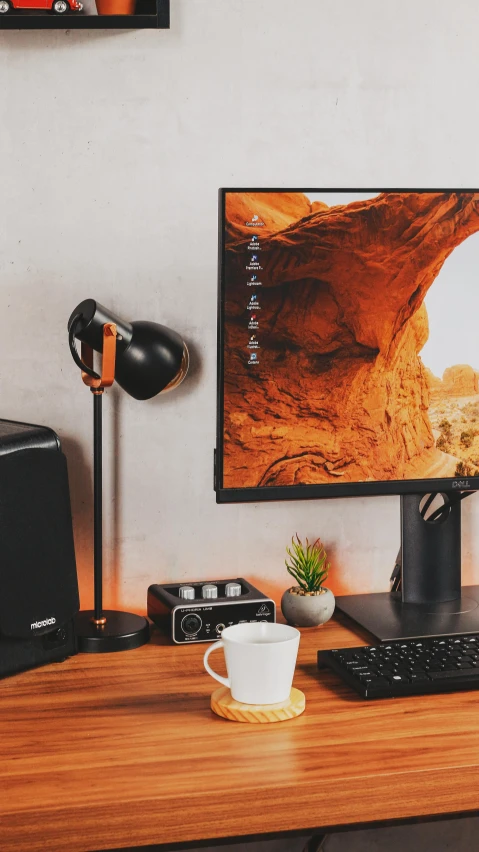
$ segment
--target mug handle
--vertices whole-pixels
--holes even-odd
[[[215,679],[226,687],[230,688],[230,680],[227,678],[225,678],[215,672],[210,666],[208,662],[208,658],[210,654],[214,651],[224,647],[224,643],[220,640],[211,645],[207,650],[204,655],[204,665],[207,672]]]

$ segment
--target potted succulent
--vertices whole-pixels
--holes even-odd
[[[295,580],[297,585],[290,587],[283,595],[281,603],[282,612],[288,622],[293,625],[303,627],[318,626],[328,621],[334,612],[335,600],[333,593],[323,585],[328,576],[330,565],[327,561],[327,554],[319,538],[310,545],[308,538],[305,545],[296,534],[292,541],[292,549],[286,548],[288,557],[285,561],[286,567],[289,573]]]

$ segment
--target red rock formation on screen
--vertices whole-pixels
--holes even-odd
[[[244,195],[228,213],[230,227],[226,256],[225,419],[224,486],[288,485],[361,480],[416,478],[454,475],[455,460],[436,449],[428,414],[430,382],[419,354],[428,336],[427,314],[422,301],[447,257],[460,242],[479,229],[479,193],[390,193],[345,206],[313,208],[302,194],[260,194]],[[245,253],[252,231],[245,224],[253,209],[264,224],[261,230],[261,286],[256,288],[260,320],[258,364],[248,366],[248,312],[245,301]]]
[[[442,379],[436,376],[430,369],[426,367],[425,370],[427,383],[429,388],[430,394],[438,394],[442,392],[443,386]]]
[[[441,391],[450,396],[467,396],[477,394],[479,389],[478,378],[476,373],[470,365],[456,365],[446,369],[443,375]]]

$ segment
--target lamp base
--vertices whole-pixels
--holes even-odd
[[[135,649],[147,643],[150,638],[150,630],[149,623],[146,618],[131,613],[108,610],[103,610],[103,615],[106,619],[106,624],[97,627],[92,621],[94,610],[79,612],[75,619],[75,628],[78,641],[78,652],[95,653],[112,652]]]

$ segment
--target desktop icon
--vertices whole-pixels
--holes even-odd
[[[251,256],[251,258],[247,261],[246,268],[247,271],[261,271],[263,267],[259,265],[258,258],[257,260],[258,256],[256,254]]]
[[[245,222],[246,227],[264,227],[265,223],[259,218],[258,214],[253,214],[251,218],[251,220]]]
[[[260,247],[259,239],[257,235],[253,235],[247,247],[248,250],[256,252],[261,250],[261,245]]]

